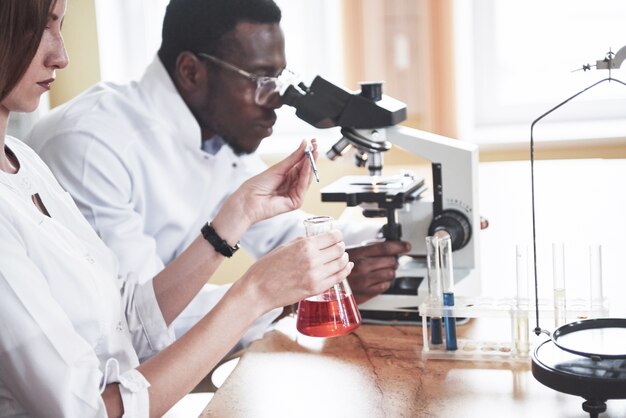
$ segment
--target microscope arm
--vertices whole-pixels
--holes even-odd
[[[413,154],[424,158],[434,163],[439,163],[443,165],[442,182],[444,190],[443,208],[454,207],[462,212],[471,219],[473,224],[474,218],[479,219],[477,208],[478,184],[478,147],[474,144],[452,139],[428,132],[397,125],[386,129],[387,140]]]
[[[478,147],[473,144],[445,137],[428,132],[397,125],[386,129],[386,139],[393,144],[413,154],[421,157],[441,166],[441,182],[442,190],[432,190],[435,195],[442,194],[441,206],[444,212],[448,211],[450,215],[459,214],[468,220],[471,233],[469,240],[462,248],[455,252],[455,264],[466,266],[478,266],[478,243],[480,227],[480,216],[478,208]],[[408,239],[420,254],[422,246],[425,254],[424,237],[433,231],[411,231],[403,229],[403,236]],[[400,224],[419,224],[411,219],[402,219],[403,216],[416,216],[424,211],[414,209],[405,213],[398,213]],[[418,201],[414,204],[427,204]]]

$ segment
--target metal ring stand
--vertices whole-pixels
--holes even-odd
[[[548,387],[560,392],[583,397],[585,401],[582,405],[583,410],[589,413],[591,418],[596,418],[607,409],[606,404],[607,399],[626,399],[626,322],[625,318],[595,318],[566,324],[556,329],[548,339],[536,347],[532,354],[531,371],[536,380]],[[597,63],[598,68],[609,69],[609,77],[595,83],[565,100],[542,115],[531,124],[531,172],[532,194],[533,238],[535,269],[535,298],[537,302],[538,284],[537,278],[534,182],[534,148],[533,129],[536,123],[576,97],[599,84],[607,81],[626,86],[624,82],[612,78],[610,74],[611,69],[618,68],[626,58],[626,47],[623,47],[616,55],[610,52],[604,60]],[[537,303],[536,314],[537,324],[535,334],[549,333],[539,327],[539,312]]]
[[[617,359],[626,359],[626,353],[622,350],[626,350],[626,319],[622,318],[596,318],[578,321],[566,324],[556,329],[552,334],[552,342],[561,349],[577,355],[591,358],[592,360]]]

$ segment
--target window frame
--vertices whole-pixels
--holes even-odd
[[[504,36],[497,33],[496,7],[503,4],[495,0],[475,0],[471,2],[455,0],[455,13],[454,24],[455,38],[456,84],[459,137],[479,144],[482,149],[497,149],[528,144],[531,123],[542,115],[577,93],[609,75],[608,70],[598,70],[571,72],[585,63],[595,64],[595,60],[604,58],[603,45],[599,45],[595,55],[586,55],[567,57],[572,63],[558,69],[567,82],[553,90],[549,87],[541,93],[544,98],[514,104],[498,97],[498,90],[492,87],[502,85],[501,61],[492,55],[498,48],[497,41]],[[626,111],[626,89],[615,98],[610,83],[605,83],[582,94],[537,123],[534,132],[535,141],[558,147],[570,146],[577,147],[592,146],[600,139],[609,139],[624,143],[626,135]],[[544,55],[538,53],[538,59],[533,63],[521,61],[519,67],[526,65],[551,65],[550,61],[541,59]],[[625,70],[613,70],[610,76],[622,80],[626,79]],[[564,29],[557,36],[566,37],[573,36]],[[515,51],[511,51],[511,60],[517,59]],[[612,51],[616,52],[623,45],[617,45]],[[553,30],[558,32],[561,28],[556,24]],[[602,7],[594,2],[593,7]],[[527,87],[533,88],[533,81]]]

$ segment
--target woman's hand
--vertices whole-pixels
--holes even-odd
[[[231,197],[242,205],[251,224],[287,212],[300,208],[303,202],[305,194],[312,180],[312,170],[309,159],[304,151],[307,145],[306,141],[303,141],[297,150],[280,162],[274,165],[263,172],[247,180]],[[314,158],[317,158],[317,145],[314,138],[311,142]]]
[[[333,230],[327,233],[304,238],[299,238],[274,250],[253,264],[250,268],[237,283],[241,284],[246,283],[251,284],[254,291],[254,298],[265,311],[295,303],[303,299],[320,293],[345,279],[352,269],[353,263],[349,262],[340,230]]]

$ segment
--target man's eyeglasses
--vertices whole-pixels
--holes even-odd
[[[276,93],[282,94],[288,85],[295,81],[296,74],[285,68],[278,77],[260,76],[248,72],[234,65],[224,61],[206,53],[198,52],[197,56],[208,60],[225,68],[235,72],[255,83],[256,87],[254,99],[256,104],[262,106],[267,105],[270,101],[271,97]]]

